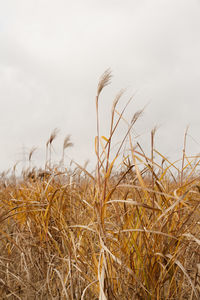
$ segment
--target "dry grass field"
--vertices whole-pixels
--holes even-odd
[[[183,155],[178,165],[171,162],[154,148],[155,129],[151,133],[151,156],[147,157],[139,143],[136,144],[131,135],[131,130],[143,111],[136,112],[129,124],[127,132],[116,150],[112,154],[112,141],[119,123],[122,119],[127,105],[121,113],[116,113],[116,108],[122,93],[119,93],[113,103],[109,137],[100,136],[98,109],[101,91],[110,83],[111,75],[107,70],[102,76],[98,86],[96,99],[97,133],[95,140],[95,150],[97,158],[96,173],[89,172],[84,168],[75,163],[73,169],[66,168],[62,163],[66,149],[72,145],[69,135],[64,141],[61,165],[54,165],[51,159],[51,150],[56,134],[55,130],[47,142],[47,155],[46,168],[42,170],[32,169],[24,170],[20,179],[15,176],[14,169],[11,175],[1,174],[0,187],[0,299],[81,299],[119,300],[142,299],[184,299],[191,300],[200,298],[200,196],[199,157],[187,157],[183,148]],[[128,145],[129,154],[123,155],[122,151],[125,140]],[[160,158],[161,164],[154,160],[155,153]],[[30,161],[33,153],[28,156]]]

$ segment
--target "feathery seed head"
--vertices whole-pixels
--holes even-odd
[[[65,149],[69,147],[72,147],[73,145],[72,141],[71,143],[70,141],[71,135],[67,135],[64,140],[63,147],[63,149]]]
[[[109,69],[107,69],[102,75],[100,78],[97,91],[97,97],[99,96],[103,88],[110,84],[111,76],[112,78],[111,70]]]
[[[52,143],[56,137],[59,131],[58,128],[55,128],[52,132],[49,139],[48,140],[46,144],[47,147],[49,144],[53,144]]]
[[[36,151],[37,147],[33,147],[30,151],[29,155],[29,159],[28,157],[29,161],[31,161],[32,156],[35,151]]]
[[[120,90],[118,94],[116,96],[113,102],[112,110],[112,114],[113,113],[116,107],[116,106],[118,103],[122,95],[124,94],[125,90],[123,89],[121,90]]]
[[[134,123],[135,125],[135,123],[142,114],[144,110],[142,109],[143,110],[138,110],[134,115],[131,121],[132,126]]]

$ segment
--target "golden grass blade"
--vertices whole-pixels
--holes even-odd
[[[176,161],[172,163],[163,155],[158,151],[155,149],[154,148],[154,152],[155,152],[166,161],[170,164],[170,166],[174,167],[178,172],[179,170],[175,165],[175,163],[179,162],[181,160],[176,160]]]
[[[104,256],[104,252],[102,249],[99,257],[98,272],[98,279],[100,288],[99,299],[100,300],[107,300],[107,298],[104,292],[104,283],[105,277]]]
[[[95,178],[90,174],[92,173],[90,173],[83,167],[79,164],[73,160],[71,161],[81,170],[90,178],[94,181],[95,181]]]
[[[111,252],[105,245],[103,242],[101,244],[103,249],[110,255],[113,260],[114,261],[126,270],[129,274],[133,276],[134,280],[143,288],[141,289],[144,289],[150,296],[151,294],[144,286],[136,276],[134,272],[129,268],[123,264],[121,260],[118,258],[112,253]]]
[[[172,255],[170,254],[166,254],[165,257],[170,258],[168,259],[173,260],[175,261],[174,262],[181,270],[184,274],[188,280],[196,297],[197,299],[199,298],[195,287],[190,277],[183,266],[180,262],[180,261],[176,259],[174,260],[174,259]]]
[[[198,239],[193,235],[190,233],[185,233],[181,236],[184,236],[188,238],[189,240],[193,240],[194,241],[200,246],[200,239]]]
[[[153,226],[158,222],[165,216],[167,215],[169,211],[171,211],[179,204],[183,201],[185,197],[188,193],[190,191],[186,191],[181,197],[178,197],[176,194],[176,189],[174,192],[175,198],[176,196],[177,201],[175,202],[162,213],[156,220]]]
[[[54,270],[56,273],[58,277],[59,278],[62,285],[63,290],[62,288],[62,294],[64,291],[64,294],[67,300],[68,298],[69,300],[69,296],[66,289],[66,283],[64,282],[60,273],[57,269],[54,269]]]
[[[131,204],[135,206],[142,207],[148,209],[154,210],[157,211],[161,211],[161,209],[153,207],[150,206],[143,203],[140,203],[131,199],[121,200],[117,200],[117,199],[115,200],[111,200],[107,202],[107,204],[112,203],[122,203]]]
[[[96,233],[97,232],[88,226],[82,225],[70,225],[69,228],[80,228],[85,229],[92,232]]]
[[[88,288],[94,284],[98,282],[98,280],[96,280],[87,285],[83,291],[81,296],[81,300],[84,300],[85,294]]]
[[[172,235],[159,231],[154,230],[142,229],[123,229],[125,230],[120,230],[120,233],[135,232],[148,233],[152,234],[159,235],[163,236],[168,237],[170,238],[178,241],[178,238]],[[117,231],[114,231],[114,233],[117,233]]]
[[[101,138],[105,140],[107,142],[109,142],[109,138],[108,140],[105,136],[101,136]]]

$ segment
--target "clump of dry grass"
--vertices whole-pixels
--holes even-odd
[[[101,78],[98,86],[96,102],[97,126],[97,136],[95,140],[95,149],[97,157],[96,176],[90,173],[83,167],[76,164],[74,170],[63,169],[64,152],[67,147],[72,146],[69,135],[64,141],[62,159],[62,170],[57,166],[51,166],[51,153],[52,143],[57,134],[56,129],[51,135],[47,143],[46,170],[28,170],[21,181],[11,180],[2,173],[0,196],[0,295],[1,299],[159,299],[198,299],[200,292],[199,280],[200,244],[200,222],[199,218],[200,196],[200,182],[197,170],[199,158],[190,158],[184,153],[181,169],[160,154],[154,147],[155,130],[151,132],[152,146],[150,158],[146,156],[140,144],[133,145],[131,130],[143,110],[136,112],[128,126],[127,133],[113,156],[111,150],[112,138],[128,104],[120,114],[115,109],[124,91],[119,93],[113,103],[109,137],[100,137],[100,123],[98,109],[102,89],[109,84],[112,75],[108,69]],[[114,169],[116,161],[120,156],[123,144],[128,138],[130,149],[129,154],[123,157],[119,169]],[[154,160],[155,152],[163,159],[160,165]],[[179,174],[176,178],[173,174],[173,169]]]

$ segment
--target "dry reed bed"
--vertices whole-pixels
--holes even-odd
[[[131,130],[142,111],[136,113],[130,123],[126,135],[112,159],[110,157],[112,138],[124,112],[116,113],[116,106],[122,94],[117,95],[112,108],[110,133],[108,138],[100,137],[98,108],[100,92],[110,81],[110,72],[106,70],[99,83],[96,100],[97,124],[97,134],[95,145],[97,160],[96,176],[78,166],[72,171],[63,168],[65,148],[72,145],[68,136],[63,144],[62,166],[51,166],[51,147],[56,135],[55,130],[47,143],[47,160],[44,172],[35,169],[23,173],[23,179],[17,181],[14,175],[11,179],[2,176],[0,195],[0,295],[1,299],[125,299],[198,299],[200,292],[199,279],[200,257],[200,182],[197,170],[199,162],[197,158],[188,158],[184,152],[180,170],[164,157],[160,166],[154,160],[154,129],[152,133],[152,154],[150,158],[145,155],[139,144],[135,147],[132,143]],[[118,171],[113,170],[116,160],[120,155],[123,143],[127,139],[129,140],[130,152],[123,160]],[[177,171],[177,176],[173,176],[173,169]]]

